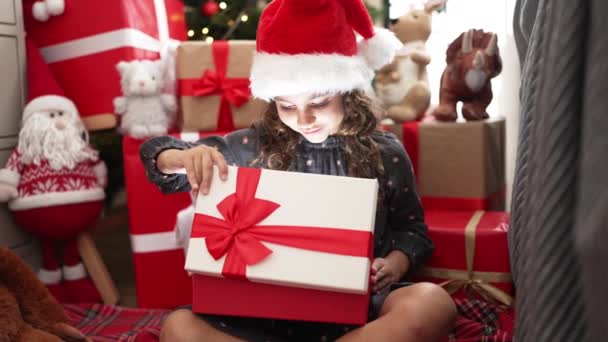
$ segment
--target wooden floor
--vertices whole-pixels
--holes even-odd
[[[106,211],[103,218],[98,221],[96,225],[91,231],[97,247],[120,293],[120,300],[119,305],[130,307],[136,307],[137,303],[133,265],[129,234],[128,215],[126,206],[118,206]]]

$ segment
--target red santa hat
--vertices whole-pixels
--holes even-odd
[[[300,94],[309,92],[318,93],[345,92],[355,89],[369,89],[374,75],[374,71],[391,62],[402,45],[392,32],[379,28],[374,28],[368,12],[362,0],[274,0],[265,9],[260,19],[257,34],[257,50],[254,58],[250,77],[252,94],[259,99],[270,100],[275,96]],[[358,43],[354,30],[363,38]]]
[[[43,110],[61,110],[71,112],[75,118],[79,116],[78,112],[74,103],[66,97],[63,91],[53,76],[48,64],[44,60],[37,46],[26,35],[27,74],[28,82],[28,102],[24,109],[23,116],[23,121],[27,120],[33,113]]]

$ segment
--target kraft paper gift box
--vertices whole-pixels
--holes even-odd
[[[393,132],[402,142],[411,160],[417,178],[417,188],[425,210],[503,210],[505,203],[505,122],[504,117],[472,122],[410,122],[402,124],[385,125],[382,129]]]
[[[182,131],[231,131],[242,128],[247,128],[262,115],[267,106],[264,101],[252,99],[249,84],[249,76],[255,50],[255,41],[232,41],[196,42],[186,42],[179,45],[177,49],[177,64],[178,91],[180,102],[180,111],[177,124]]]

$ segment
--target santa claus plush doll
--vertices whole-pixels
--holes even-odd
[[[0,170],[0,200],[7,202],[17,225],[39,238],[42,252],[43,263],[38,276],[57,299],[64,302],[82,302],[99,301],[99,295],[86,273],[77,249],[77,237],[94,223],[102,211],[107,171],[97,152],[88,145],[88,136],[74,103],[64,96],[35,45],[26,39],[27,44],[29,100],[23,111],[22,124],[17,148],[11,154],[5,168]]]

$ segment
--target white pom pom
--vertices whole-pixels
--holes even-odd
[[[375,35],[371,38],[360,41],[358,45],[358,54],[364,58],[372,69],[377,70],[387,64],[391,63],[394,58],[397,51],[402,47],[402,43],[394,36],[394,33],[386,29],[376,28],[375,31]]]
[[[61,15],[64,11],[65,5],[64,0],[45,0],[47,9],[49,14],[53,16]]]
[[[50,16],[45,3],[41,1],[38,1],[33,4],[32,10],[32,14],[33,16],[36,20],[44,22],[48,20]]]

